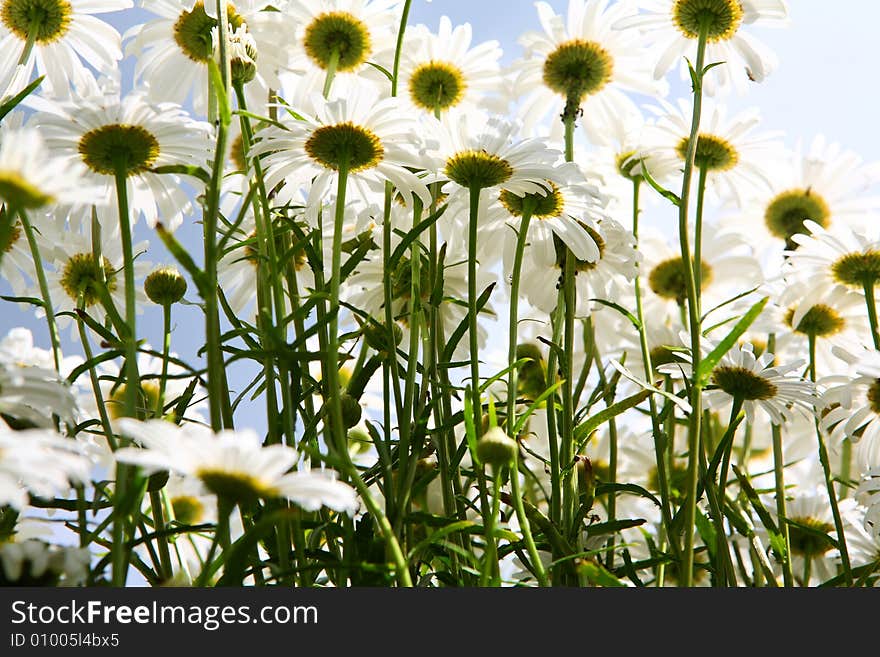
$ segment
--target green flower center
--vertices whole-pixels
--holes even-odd
[[[729,395],[745,401],[752,401],[767,400],[773,398],[778,392],[777,387],[765,378],[745,368],[728,366],[719,366],[713,371],[712,382]]]
[[[797,248],[797,244],[791,240],[793,235],[807,233],[804,224],[806,220],[811,220],[826,229],[830,222],[831,212],[829,206],[821,196],[815,194],[808,188],[788,190],[775,197],[768,205],[765,211],[765,223],[771,234],[786,241],[787,248],[792,249]]]
[[[380,163],[384,155],[384,148],[378,136],[366,128],[349,122],[317,128],[305,143],[305,150],[312,159],[325,168],[337,171],[346,165],[350,174],[374,167]]]
[[[196,497],[192,496],[179,496],[171,499],[170,501],[174,514],[176,520],[185,525],[191,525],[199,523],[205,514],[205,508],[201,501]]]
[[[809,336],[820,337],[827,337],[841,332],[845,326],[845,321],[834,308],[824,304],[816,304],[803,317],[797,326],[793,326],[794,307],[787,312],[785,319],[786,324],[796,332]]]
[[[514,169],[506,160],[482,150],[471,150],[458,153],[447,160],[445,170],[447,177],[452,181],[464,187],[469,188],[473,187],[483,189],[501,185],[510,179],[514,173]]]
[[[605,241],[598,232],[581,222],[578,222],[583,229],[588,233],[597,246],[599,252],[599,256],[596,261],[592,262],[584,260],[575,259],[575,273],[583,273],[591,271],[595,269],[604,256],[606,245]],[[554,249],[557,257],[557,266],[564,270],[566,257],[571,253],[564,242],[553,232]]]
[[[17,173],[13,171],[0,171],[0,198],[13,208],[28,209],[36,209],[52,203],[54,200],[52,196],[43,192],[31,184]]]
[[[654,347],[650,351],[651,363],[654,368],[664,365],[676,362],[675,352],[668,347],[663,345]]]
[[[871,408],[875,414],[880,415],[880,379],[876,379],[867,390],[867,399]]]
[[[96,258],[92,253],[79,253],[69,258],[63,268],[60,284],[71,299],[77,303],[81,295],[85,307],[91,307],[100,300],[99,291],[102,279],[106,281],[107,288],[111,292],[117,288],[116,273],[111,263],[107,258],[103,258],[103,273]]]
[[[575,99],[579,101],[602,90],[611,80],[614,68],[614,60],[608,51],[596,42],[575,39],[562,44],[546,58],[543,69],[543,80],[548,88],[567,99]]]
[[[739,161],[739,154],[732,144],[724,138],[709,134],[700,134],[698,137],[695,158],[695,163],[698,168],[711,172],[727,171],[735,167]],[[690,139],[684,136],[676,148],[676,152],[682,160],[686,160]]]
[[[190,11],[183,11],[178,18],[173,28],[174,38],[183,53],[193,61],[205,63],[213,58],[212,30],[219,25],[219,21],[205,13],[204,2],[198,1]],[[229,30],[233,32],[245,24],[244,20],[235,10],[233,4],[227,4]]]
[[[362,21],[348,12],[335,11],[322,13],[314,19],[305,31],[304,44],[307,55],[322,69],[329,69],[332,61],[336,58],[336,70],[344,72],[352,70],[364,63],[370,55],[372,48],[371,36],[367,27]]]
[[[675,24],[685,37],[692,39],[698,39],[702,30],[706,30],[707,42],[714,42],[728,40],[734,36],[742,22],[744,14],[743,8],[738,0],[676,0],[672,8],[672,16]]]
[[[63,37],[67,32],[71,23],[72,9],[70,2],[66,0],[5,0],[0,15],[5,26],[21,40],[27,41],[31,34],[35,35],[35,42],[42,45],[50,43]]]
[[[564,199],[557,185],[548,181],[549,188],[545,194],[533,193],[519,196],[507,190],[502,190],[500,194],[500,202],[511,215],[517,217],[523,216],[524,208],[528,201],[532,210],[532,218],[543,219],[560,216],[564,208]]]
[[[106,175],[115,175],[118,170],[122,170],[128,178],[150,169],[159,157],[160,147],[157,138],[146,129],[138,125],[120,124],[112,124],[93,129],[82,136],[79,142],[78,149],[84,163],[95,173]]]
[[[138,400],[139,410],[143,410],[147,414],[151,413],[156,409],[159,398],[159,386],[157,382],[150,380],[144,381],[142,380],[139,387],[138,396]],[[126,384],[121,384],[114,389],[106,400],[105,405],[110,417],[114,419],[118,419],[125,416],[125,408]]]
[[[849,253],[832,264],[832,272],[835,279],[845,285],[861,288],[866,285],[873,285],[880,277],[880,251],[869,250],[861,253]]]
[[[409,89],[412,100],[418,106],[431,111],[448,109],[458,104],[462,97],[466,88],[466,84],[461,70],[451,64],[444,62],[431,61],[417,67],[411,76],[409,82]]]
[[[834,525],[810,517],[802,518],[795,517],[790,519],[814,531],[809,531],[802,527],[793,524],[789,524],[789,536],[792,553],[808,558],[820,557],[832,549],[833,546],[830,537],[819,535],[828,533],[834,530]]]
[[[259,480],[245,473],[205,469],[197,472],[196,475],[213,494],[231,503],[238,504],[251,504],[261,497],[275,497],[275,492],[263,486]]]
[[[16,222],[12,225],[4,232],[0,234],[0,253],[9,253],[21,237],[23,232],[20,222]]]
[[[684,264],[681,258],[675,257],[664,261],[655,266],[649,274],[649,286],[654,293],[666,299],[674,300],[682,306],[687,298],[687,288]],[[700,267],[701,275],[701,289],[705,289],[713,281],[713,271],[710,265],[703,260]]]

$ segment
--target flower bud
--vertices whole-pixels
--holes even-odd
[[[173,267],[165,267],[153,271],[145,280],[144,287],[146,294],[150,300],[159,305],[169,306],[180,301],[187,291],[187,283],[184,277]]]
[[[517,453],[518,446],[515,440],[506,435],[504,431],[498,427],[491,427],[477,443],[477,456],[481,462],[490,465],[495,468],[506,466],[512,463]]]
[[[245,27],[241,26],[229,35],[228,48],[228,53],[231,69],[231,77],[233,84],[246,84],[256,78],[257,68],[256,62],[258,55],[256,43]],[[212,32],[213,43],[215,44],[214,53],[215,60],[219,60],[219,31],[215,27]]]
[[[346,429],[350,429],[359,423],[362,415],[362,408],[358,400],[348,393],[341,394],[341,401],[343,425]]]

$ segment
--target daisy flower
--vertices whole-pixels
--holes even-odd
[[[93,75],[83,62],[106,74],[113,72],[122,56],[120,34],[110,25],[94,15],[132,8],[132,0],[4,0],[0,9],[0,71],[16,71],[6,92],[10,96],[19,92],[30,82],[35,66],[38,75],[46,75],[42,90],[49,96],[66,96],[71,85],[77,88],[94,81]]]
[[[806,220],[803,225],[810,234],[795,234],[791,239],[796,245],[796,250],[786,253],[789,275],[810,281],[811,286],[826,288],[841,285],[861,291],[868,286],[873,287],[880,277],[880,239],[873,239],[844,225],[837,225],[828,230],[811,220]]]
[[[320,73],[323,78],[332,70],[335,76],[370,75],[387,85],[387,79],[367,64],[375,63],[389,70],[393,69],[393,61],[402,4],[400,0],[290,0],[282,10],[290,17],[290,25],[295,26],[294,49],[291,59],[291,68],[299,73],[311,74]]]
[[[406,34],[407,42],[403,52],[400,71],[400,89],[407,89],[409,101],[420,110],[432,113],[441,113],[453,107],[484,105],[487,95],[499,91],[500,67],[499,62],[502,52],[497,41],[488,41],[471,47],[472,29],[469,23],[453,27],[449,17],[442,16],[437,34],[432,33],[427,26],[419,25],[409,29]]]
[[[826,581],[837,574],[837,564],[840,555],[832,542],[836,539],[835,528],[827,490],[819,486],[814,490],[800,487],[786,503],[786,519],[788,524],[793,574],[802,587]],[[776,522],[780,521],[776,513],[775,503],[771,501],[764,505]],[[757,531],[764,533],[762,526]]]
[[[666,94],[666,86],[651,79],[650,66],[640,52],[640,38],[636,32],[616,31],[612,25],[633,14],[633,5],[628,2],[611,3],[607,0],[569,0],[567,17],[557,15],[546,1],[535,3],[543,32],[527,32],[518,41],[526,50],[525,58],[516,64],[518,74],[514,83],[514,91],[517,96],[524,96],[521,113],[526,129],[530,133],[549,116],[554,119],[555,137],[561,136],[561,122],[557,120],[569,100],[576,102],[586,117],[582,125],[589,139],[595,143],[606,143],[607,127],[618,117],[637,114],[636,106],[626,93],[635,92],[653,96]]]
[[[826,389],[823,398],[822,428],[829,432],[836,443],[842,443],[845,438],[854,443],[865,442],[869,451],[875,447],[880,447],[880,352],[863,348],[858,353],[853,353],[839,345],[833,348],[834,354],[853,369],[852,375],[836,375],[825,377],[820,381]]]
[[[156,105],[149,103],[140,92],[132,92],[122,98],[110,94],[106,96],[93,96],[55,103],[44,101],[36,103],[41,112],[34,117],[33,122],[43,135],[46,145],[65,162],[85,164],[84,182],[97,188],[96,200],[115,209],[115,177],[118,172],[125,176],[133,223],[142,213],[151,228],[161,220],[170,231],[179,226],[191,203],[178,175],[153,173],[155,168],[173,165],[198,165],[208,161],[210,126],[191,120],[182,108],[171,104]]]
[[[25,509],[29,501],[29,494],[45,498],[66,494],[70,491],[72,483],[83,483],[88,481],[92,463],[83,455],[80,443],[62,437],[53,431],[46,429],[32,429],[16,432],[0,422],[0,476],[0,506],[8,505],[20,511]]]
[[[703,233],[703,241],[700,268],[701,276],[700,281],[703,297],[703,307],[707,310],[761,283],[762,273],[759,262],[753,257],[750,247],[742,233],[722,227],[705,227]],[[667,237],[654,230],[647,229],[641,231],[639,249],[646,257],[640,266],[645,294],[645,317],[671,316],[680,317],[687,300],[684,267],[678,246],[670,246]]]
[[[697,140],[695,167],[707,173],[707,186],[715,191],[720,200],[732,201],[741,206],[751,197],[770,188],[773,175],[772,164],[782,153],[777,139],[781,133],[754,133],[761,119],[756,109],[745,110],[733,116],[728,116],[726,108],[706,98],[703,108],[703,115]],[[680,169],[684,168],[690,137],[693,107],[689,100],[679,99],[677,106],[660,100],[660,107],[650,108],[658,116],[656,123],[645,132],[647,145],[657,150],[660,157],[677,160]]]
[[[618,21],[615,26],[619,29],[636,28],[653,42],[654,77],[660,79],[679,62],[683,80],[690,80],[686,60],[696,61],[701,25],[707,30],[706,64],[723,63],[706,76],[704,83],[705,91],[711,95],[734,88],[740,92],[744,91],[750,81],[761,82],[777,67],[777,58],[765,45],[745,30],[744,26],[783,26],[787,23],[788,9],[785,0],[638,0],[642,13]]]
[[[258,499],[288,499],[307,511],[316,511],[325,506],[337,511],[352,514],[358,509],[357,495],[351,487],[334,479],[328,471],[290,471],[300,458],[295,450],[283,445],[264,446],[255,432],[248,430],[214,432],[200,425],[192,424],[177,426],[162,420],[139,422],[124,418],[119,421],[120,431],[144,447],[126,447],[116,452],[117,461],[138,465],[149,473],[166,470],[198,479],[208,491],[231,503],[250,503]]]
[[[316,118],[294,119],[287,115],[281,118],[284,128],[272,126],[260,132],[260,139],[254,146],[252,154],[265,154],[266,186],[271,189],[283,182],[294,190],[309,186],[306,218],[315,225],[318,213],[324,207],[339,170],[344,166],[348,172],[348,181],[359,199],[369,200],[377,190],[384,189],[385,181],[390,181],[410,205],[414,196],[418,196],[425,206],[430,205],[431,198],[425,183],[407,167],[419,168],[421,164],[412,147],[418,143],[414,122],[400,112],[397,98],[379,100],[376,92],[362,84],[346,97],[330,101],[313,97],[312,103]]]
[[[125,297],[123,279],[124,260],[122,246],[119,238],[108,231],[102,231],[100,240],[101,252],[99,259],[93,248],[93,237],[87,213],[79,212],[71,215],[71,225],[64,230],[47,237],[52,248],[45,253],[46,262],[52,261],[53,270],[47,273],[48,286],[59,327],[63,328],[72,322],[70,316],[62,313],[75,311],[79,305],[91,316],[99,322],[103,322],[106,312],[100,299],[100,286],[106,283],[109,294],[117,308],[125,308]],[[150,272],[151,264],[138,257],[147,250],[148,243],[144,241],[133,245],[135,278],[141,280]],[[139,314],[148,300],[141,284],[136,285],[137,310]],[[74,336],[78,335],[75,322],[71,328]]]
[[[54,369],[20,364],[7,353],[0,355],[4,359],[0,364],[0,412],[8,422],[16,425],[29,426],[50,427],[54,425],[53,415],[57,415],[62,421],[72,421],[76,415],[76,402],[69,387]]]
[[[863,474],[863,478],[856,492],[857,497],[867,508],[864,520],[864,527],[871,535],[880,541],[880,467],[876,467]]]
[[[471,189],[506,191],[517,196],[546,193],[546,182],[555,178],[555,165],[561,153],[547,148],[540,139],[519,139],[515,124],[479,113],[468,113],[454,110],[444,114],[441,120],[432,122],[436,161],[435,165],[440,179],[448,180],[442,191],[448,195],[465,193]]]
[[[617,299],[622,280],[631,280],[636,274],[639,255],[635,248],[634,236],[619,223],[611,219],[605,219],[596,223],[596,227],[590,235],[598,248],[599,254],[595,261],[575,260],[575,282],[577,298],[582,301],[578,306],[579,313],[586,315],[590,313],[590,304],[586,302],[592,299]],[[547,313],[553,312],[558,299],[558,287],[565,266],[566,248],[557,236],[553,241],[556,257],[549,266],[536,252],[527,251],[523,264],[521,289],[531,305]]]
[[[712,372],[711,381],[714,387],[706,391],[706,407],[716,409],[726,406],[733,400],[741,401],[748,421],[752,422],[759,407],[769,416],[773,424],[780,425],[791,418],[795,410],[811,412],[816,399],[815,387],[813,383],[790,373],[803,368],[803,362],[795,362],[784,365],[774,365],[775,355],[765,352],[756,358],[752,344],[748,343],[733,349],[726,354]]]
[[[22,539],[0,543],[0,586],[30,586],[35,587],[78,586],[85,582],[89,569],[91,557],[88,549],[72,547],[52,545],[41,540],[31,539]]]
[[[126,54],[137,57],[134,80],[148,89],[149,96],[157,100],[183,103],[192,95],[196,110],[203,115],[208,108],[208,63],[214,57],[215,35],[219,23],[216,13],[216,3],[212,0],[142,0],[139,4],[159,18],[131,28],[125,35]],[[254,98],[265,104],[269,88],[279,89],[278,72],[287,68],[291,26],[289,17],[275,9],[280,3],[267,0],[236,0],[228,3],[228,21],[230,38],[237,33],[253,40],[257,54]]]
[[[880,198],[868,194],[869,190],[878,180],[878,166],[865,164],[860,156],[834,143],[829,143],[823,136],[817,136],[806,149],[801,145],[774,166],[773,174],[769,179],[771,189],[765,190],[744,208],[743,217],[748,223],[748,231],[758,231],[776,245],[783,241],[786,248],[792,250],[798,247],[792,236],[806,232],[805,221],[810,220],[826,229],[837,223],[858,227],[865,225],[880,206]]]
[[[0,197],[11,210],[23,210],[30,211],[43,208],[51,204],[69,204],[92,201],[95,191],[83,186],[82,182],[85,166],[81,163],[53,157],[38,130],[31,128],[10,128],[0,127]]]

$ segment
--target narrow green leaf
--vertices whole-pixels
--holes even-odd
[[[0,105],[0,122],[27,97],[37,89],[46,76],[40,76],[28,85],[19,93]]]
[[[769,301],[769,297],[765,297],[755,304],[751,308],[737,323],[727,336],[705,357],[701,360],[696,379],[702,387],[708,381],[712,372],[724,355],[735,345],[737,341],[749,328],[763,311]]]

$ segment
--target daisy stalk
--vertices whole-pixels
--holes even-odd
[[[785,552],[782,564],[783,576],[784,587],[792,587],[794,583],[792,568],[790,534],[786,510],[786,496],[784,472],[785,465],[782,438],[782,429],[780,425],[772,422],[771,426],[775,490],[777,517],[779,521],[779,530],[783,538],[785,546]],[[768,353],[775,353],[776,345],[776,334],[769,334],[767,345]]]
[[[667,445],[671,443],[671,437],[665,436],[660,423],[655,395],[650,395],[648,399],[654,443],[658,485],[660,495],[663,524],[666,537],[673,549],[674,554],[678,555],[678,542],[674,531],[670,531],[672,524],[669,488],[665,454]],[[638,272],[633,280],[636,315],[639,325],[638,329],[643,368],[647,382],[654,383],[654,371],[645,322],[641,283],[641,278]],[[639,244],[640,196],[642,176],[637,175],[632,177],[633,197],[633,235],[635,242]]]
[[[55,369],[60,372],[61,358],[60,345],[54,310],[43,265],[39,246],[36,240],[33,227],[25,211],[21,209],[15,210],[11,208],[6,208],[9,215],[14,218],[17,213],[21,222],[34,262],[36,275],[43,302],[54,361]]]
[[[814,417],[814,423],[818,446],[818,453],[825,481],[834,523],[845,583],[850,588],[853,584],[853,574],[847,545],[845,532],[834,485],[834,479],[830,464],[828,452],[818,418]],[[816,344],[817,336],[812,330],[808,335],[809,355],[809,378],[814,384],[817,380],[816,371]],[[808,572],[803,586],[809,586],[809,574]],[[809,560],[807,556],[805,569],[809,567]]]
[[[693,174],[697,149],[702,107],[705,55],[711,19],[703,16],[700,20],[696,62],[696,68],[692,71],[693,87],[693,112],[691,129],[686,153],[681,194],[679,204],[679,237],[688,301],[688,314],[692,361],[691,410],[688,426],[688,449],[687,488],[685,496],[684,539],[681,586],[690,588],[693,584],[694,554],[694,532],[696,517],[697,489],[702,407],[702,388],[698,374],[701,357],[701,338],[699,291],[696,281],[689,239],[688,217]],[[696,234],[701,235],[699,219]]]

